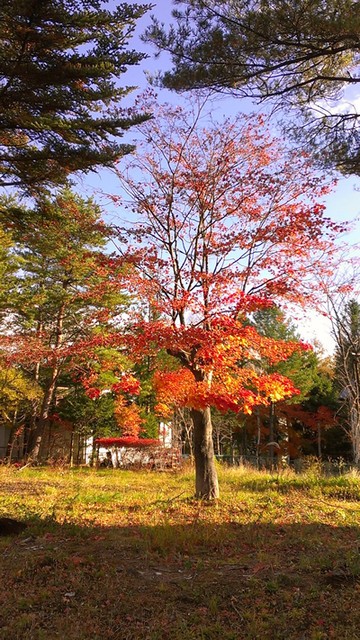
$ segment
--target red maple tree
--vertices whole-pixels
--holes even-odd
[[[150,318],[134,320],[126,342],[133,356],[153,355],[163,349],[178,362],[178,369],[158,371],[155,380],[162,412],[171,404],[179,403],[190,407],[193,422],[197,496],[212,499],[219,495],[212,440],[211,407],[251,412],[254,406],[281,399],[297,392],[289,380],[276,374],[262,374],[257,363],[266,357],[272,363],[288,357],[300,345],[262,337],[247,322],[254,309],[286,300],[290,303],[307,304],[317,298],[312,276],[315,270],[332,270],[335,250],[333,240],[343,228],[326,218],[324,206],[319,201],[330,187],[315,173],[308,157],[297,152],[288,152],[270,135],[262,117],[239,117],[202,128],[203,106],[188,112],[184,109],[151,105],[155,112],[153,120],[139,127],[140,142],[137,156],[118,170],[119,180],[126,195],[112,199],[130,210],[129,223],[118,228],[119,252],[138,269],[130,285],[147,302],[151,310]]]

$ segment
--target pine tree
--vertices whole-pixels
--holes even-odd
[[[313,351],[299,351],[293,353],[286,361],[280,362],[275,365],[270,365],[264,360],[258,364],[269,373],[279,373],[289,378],[300,392],[293,401],[298,402],[303,400],[314,384],[317,377],[317,357]],[[289,341],[301,341],[294,326],[286,320],[284,313],[276,306],[256,311],[253,315],[253,322],[258,332],[262,335],[275,339]],[[269,441],[267,445],[271,468],[274,463],[275,443],[279,436],[288,440],[288,431],[284,422],[284,418],[279,414],[278,403],[271,402],[268,411],[268,415],[263,416],[268,425]],[[257,427],[260,428],[260,413],[257,412]],[[257,436],[258,448],[260,444],[260,432]]]
[[[138,64],[145,55],[126,48],[136,22],[148,9],[149,5],[121,4],[112,11],[103,9],[100,0],[2,0],[0,12],[0,187],[17,187],[32,194],[42,186],[63,184],[68,175],[78,171],[85,172],[100,166],[112,166],[113,162],[132,148],[127,145],[119,144],[117,140],[131,125],[144,119],[144,115],[136,115],[120,109],[119,102],[132,88],[119,86],[118,78],[129,66]]]
[[[7,306],[9,298],[12,294],[15,283],[15,273],[19,266],[16,259],[13,254],[12,251],[13,242],[10,234],[0,227],[0,319],[7,315]]]
[[[174,68],[162,76],[165,86],[179,90],[195,88],[210,88],[236,96],[254,98],[258,101],[271,100],[288,112],[293,106],[304,118],[296,123],[298,132],[304,133],[313,151],[320,147],[319,158],[336,165],[345,172],[360,174],[359,129],[359,114],[350,97],[342,109],[333,109],[325,103],[341,99],[345,88],[358,88],[360,81],[359,73],[360,53],[359,43],[360,25],[359,3],[351,0],[286,0],[257,2],[252,0],[175,0],[174,20],[168,31],[156,20],[147,32],[147,38],[160,49],[171,53]]]
[[[11,333],[1,337],[2,355],[11,354],[12,366],[22,366],[42,388],[42,400],[33,417],[28,449],[35,460],[38,456],[47,418],[52,407],[60,377],[64,372],[73,370],[73,362],[83,354],[84,361],[89,361],[93,352],[92,339],[106,333],[111,324],[111,319],[120,314],[124,308],[125,298],[121,293],[122,267],[104,251],[109,231],[101,219],[100,209],[91,199],[85,200],[65,189],[52,199],[44,199],[34,210],[24,211],[20,226],[13,222],[14,252],[22,266],[17,275],[16,289],[8,299],[8,309],[11,319]]]

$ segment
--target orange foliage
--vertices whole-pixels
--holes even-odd
[[[208,406],[214,406],[224,412],[230,410],[236,412],[251,413],[256,405],[262,404],[267,405],[272,401],[276,401],[299,393],[290,380],[278,374],[264,375],[258,374],[254,369],[243,367],[231,372],[226,368],[217,368],[211,377],[198,381],[190,370],[185,368],[167,372],[159,371],[154,373],[154,384],[159,404],[154,408],[163,417],[169,417],[172,407],[181,406],[198,409],[203,409]]]
[[[240,321],[227,318],[214,318],[211,328],[206,330],[200,327],[176,327],[167,325],[161,321],[138,325],[138,331],[129,336],[133,356],[137,354],[140,359],[146,353],[156,351],[159,347],[165,349],[184,365],[173,371],[156,371],[154,375],[154,384],[158,399],[157,412],[163,417],[169,417],[172,407],[179,406],[202,409],[208,406],[214,406],[223,411],[231,410],[237,412],[251,413],[254,406],[280,400],[298,393],[292,382],[279,374],[265,374],[260,371],[260,362],[266,361],[271,364],[287,359],[294,351],[309,348],[300,343],[276,340],[259,335],[253,327],[247,326]]]
[[[123,436],[128,436],[137,437],[143,429],[142,429],[144,421],[141,416],[139,407],[134,403],[127,403],[123,396],[118,396],[115,401],[114,416]]]
[[[119,382],[112,384],[111,390],[115,393],[123,393],[131,395],[138,395],[140,391],[140,382],[131,374],[127,373],[123,373],[119,381]]]
[[[336,271],[336,253],[334,241],[347,227],[327,219],[322,199],[331,187],[314,169],[306,156],[286,151],[281,142],[272,138],[263,118],[246,117],[201,128],[201,106],[196,114],[196,104],[188,112],[180,107],[158,106],[155,102],[145,106],[154,112],[154,118],[142,125],[137,155],[123,161],[129,165],[117,172],[126,194],[126,204],[132,211],[128,224],[118,229],[119,250],[132,267],[128,288],[149,305],[152,317],[147,322],[139,319],[143,306],[132,319],[131,328],[122,343],[134,359],[153,356],[164,350],[178,362],[178,371],[157,371],[154,377],[157,394],[159,415],[167,416],[174,404],[199,409],[213,405],[221,410],[251,413],[255,406],[279,401],[297,393],[292,383],[279,374],[267,375],[261,371],[262,363],[272,366],[308,346],[261,336],[248,322],[254,310],[282,302],[307,305],[317,301],[319,290],[313,277],[314,272],[328,275]]]

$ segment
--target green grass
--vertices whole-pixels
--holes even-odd
[[[215,505],[193,500],[193,473],[154,473],[111,470],[98,471],[88,470],[25,469],[21,471],[0,467],[0,514],[25,520],[29,526],[19,537],[0,537],[0,640],[16,640],[98,640],[256,640],[288,640],[360,639],[360,478],[355,474],[324,478],[316,466],[299,476],[287,471],[272,475],[243,468],[231,469],[219,468],[221,498]]]

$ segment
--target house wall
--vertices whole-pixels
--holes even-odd
[[[164,447],[169,448],[173,446],[172,438],[173,436],[173,431],[171,425],[172,424],[161,422],[159,428],[159,438],[162,443]]]

